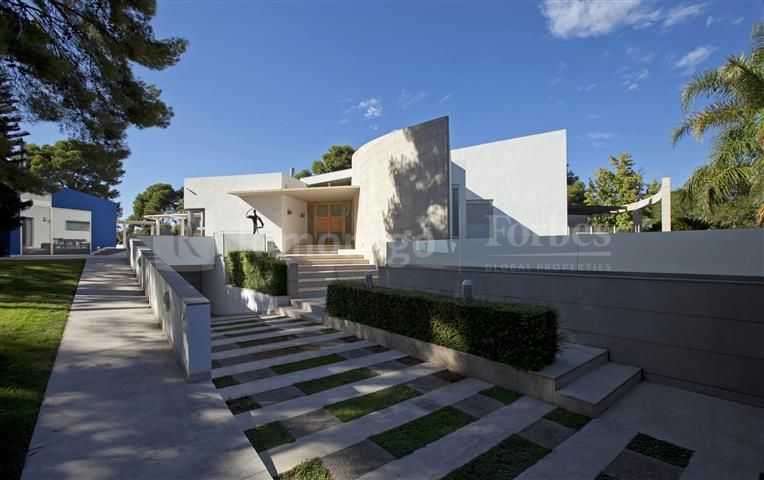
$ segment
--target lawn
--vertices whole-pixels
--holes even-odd
[[[83,261],[4,261],[0,262],[0,429],[3,439],[0,443],[0,478],[11,479],[20,477],[39,408],[53,364],[84,263]]]

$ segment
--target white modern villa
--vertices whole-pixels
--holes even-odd
[[[384,263],[386,242],[398,239],[442,239],[491,238],[496,232],[525,231],[542,236],[567,235],[566,171],[566,130],[560,130],[451,150],[448,117],[440,118],[391,132],[360,147],[352,157],[352,168],[298,180],[281,172],[244,175],[188,178],[184,181],[184,204],[186,211],[201,217],[205,236],[226,232],[252,232],[252,220],[245,215],[254,208],[263,221],[262,230],[281,252],[292,253],[297,245],[330,244],[355,251],[376,264]]]

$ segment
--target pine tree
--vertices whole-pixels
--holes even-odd
[[[20,191],[40,194],[45,192],[46,186],[42,181],[29,171],[24,162],[24,143],[23,138],[28,134],[19,127],[20,116],[18,114],[17,107],[6,78],[0,74],[0,231],[7,231],[16,228],[20,225],[20,211],[33,205],[31,201],[22,202],[19,196]]]

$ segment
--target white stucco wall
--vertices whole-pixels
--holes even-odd
[[[383,264],[386,252],[385,243],[395,237],[448,239],[448,214],[450,190],[449,171],[449,142],[448,117],[443,117],[410,127],[391,132],[360,147],[352,157],[352,184],[360,186],[356,209],[355,248],[372,262]]]
[[[465,170],[467,198],[493,199],[494,214],[504,217],[505,221],[497,220],[496,227],[500,233],[510,225],[521,225],[538,235],[563,235],[567,233],[566,163],[566,130],[549,132],[452,150],[451,157],[453,163]]]
[[[184,207],[188,209],[205,208],[205,236],[212,236],[217,232],[252,232],[252,221],[244,217],[248,209],[254,207],[263,220],[263,231],[267,233],[270,240],[274,241],[279,248],[284,252],[284,241],[282,233],[285,210],[281,194],[257,195],[238,197],[227,193],[233,191],[264,190],[274,190],[286,187],[305,187],[303,183],[280,172],[259,174],[209,177],[186,178],[184,182]]]

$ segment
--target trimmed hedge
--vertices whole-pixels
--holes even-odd
[[[242,251],[236,251],[227,253],[226,260],[226,272],[230,283],[238,287],[250,289],[271,295],[278,296],[287,295],[287,265],[284,261],[271,256],[264,252]]]
[[[366,288],[361,281],[336,281],[328,286],[326,309],[329,315],[370,326],[503,363],[525,370],[538,370],[553,362],[562,345],[562,337],[558,331],[558,315],[556,310],[548,307],[515,303],[497,303],[478,301],[466,304],[459,298],[382,287]]]

